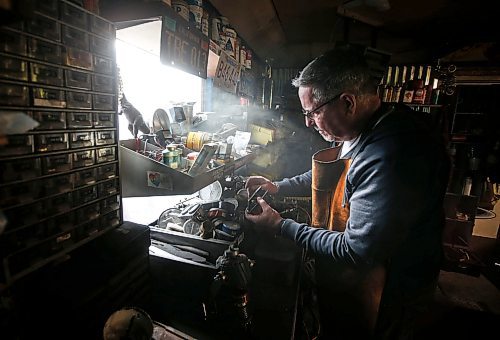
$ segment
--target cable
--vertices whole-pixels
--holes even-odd
[[[494,211],[491,211],[483,208],[477,207],[477,210],[479,210],[487,214],[487,216],[481,217],[483,216],[478,216],[476,215],[475,219],[492,219],[496,218],[497,215],[496,214]]]

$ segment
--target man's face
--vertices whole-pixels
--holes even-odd
[[[351,139],[351,134],[349,130],[349,120],[346,112],[346,108],[341,97],[337,97],[333,100],[323,105],[325,103],[315,103],[313,100],[312,87],[299,87],[298,94],[303,110],[310,112],[309,116],[305,116],[305,123],[307,127],[314,127],[326,141],[332,142],[342,140],[347,140]],[[319,106],[320,108],[316,110]]]

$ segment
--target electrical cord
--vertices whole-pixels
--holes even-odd
[[[477,207],[477,210],[482,212],[486,214],[486,216],[480,216],[476,215],[475,219],[492,219],[496,218],[497,215],[496,214],[494,211],[488,210],[483,208]]]

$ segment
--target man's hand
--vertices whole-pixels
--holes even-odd
[[[278,191],[278,187],[272,182],[264,177],[260,176],[252,176],[247,179],[247,180],[245,184],[245,188],[246,188],[249,194],[249,196],[255,192],[259,186],[262,186],[262,189],[268,191],[269,194],[276,194]]]
[[[255,227],[258,232],[264,232],[271,235],[276,235],[280,233],[280,226],[283,219],[278,212],[269,206],[265,200],[258,196],[257,201],[262,209],[262,213],[258,214],[253,214],[246,212],[245,215],[246,219],[247,219],[255,224]]]

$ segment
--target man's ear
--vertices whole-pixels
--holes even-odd
[[[340,100],[341,100],[343,105],[345,105],[346,109],[346,115],[352,115],[356,110],[357,103],[357,99],[355,95],[351,93],[345,93],[341,95]]]

